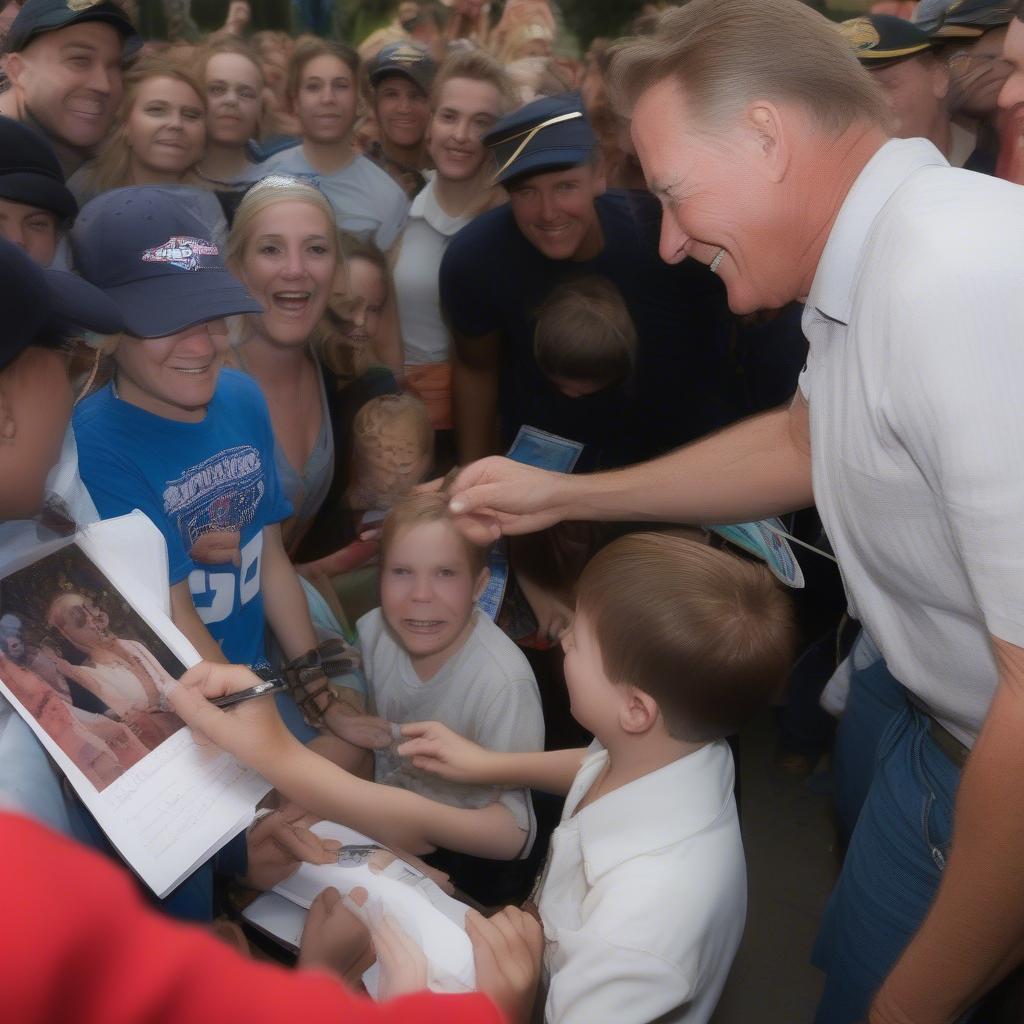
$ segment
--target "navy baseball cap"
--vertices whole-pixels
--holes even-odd
[[[143,42],[134,25],[122,8],[110,0],[26,0],[10,27],[7,42],[8,53],[22,51],[33,39],[47,32],[58,30],[74,24],[92,21],[108,24],[121,34],[124,44],[124,56],[131,56],[141,48]]]
[[[46,269],[38,265],[19,247],[5,239],[0,239],[0,309],[4,310],[0,331],[0,370],[4,369],[28,347],[58,348],[75,328],[83,328],[103,334],[114,334],[123,328],[122,318],[115,304],[97,288],[73,274]]]
[[[933,47],[935,41],[928,33],[907,20],[892,15],[874,14],[847,20],[837,26],[862,65],[869,69],[879,69],[917,56]]]
[[[262,313],[262,308],[226,268],[219,246],[209,238],[209,229],[182,206],[179,191],[158,186],[136,186],[111,190],[96,197],[83,207],[70,234],[76,267],[83,277],[106,293],[121,310],[127,332],[139,338],[164,337],[211,320],[246,313]]]
[[[386,77],[396,75],[404,77],[411,81],[425,94],[429,94],[437,69],[437,65],[424,48],[409,42],[398,42],[384,47],[372,63],[369,72],[369,82],[375,87]]]
[[[989,29],[1008,24],[1013,19],[1016,3],[1012,0],[921,0],[914,12],[913,23],[939,40],[962,38],[977,38]]]
[[[596,139],[585,113],[580,96],[574,92],[550,97],[542,97],[499,120],[482,140],[493,151],[497,165],[495,182],[503,183],[518,177],[577,166],[589,160],[596,144]]]
[[[64,173],[49,141],[30,126],[6,117],[0,117],[0,198],[49,211],[57,215],[60,220],[69,220],[79,211],[77,202],[65,183]]]

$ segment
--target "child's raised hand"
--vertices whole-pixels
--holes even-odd
[[[260,679],[244,666],[200,662],[186,673],[165,695],[176,714],[202,736],[235,756],[244,763],[257,767],[277,759],[283,749],[295,742],[278,714],[274,701],[266,697],[248,700],[224,711],[210,701],[258,685]]]
[[[477,989],[488,995],[505,1014],[510,1024],[526,1024],[530,1020],[538,982],[544,941],[541,925],[534,917],[510,905],[488,919],[471,909],[466,912],[466,930],[474,947]]]
[[[437,721],[402,725],[400,732],[407,739],[396,748],[398,755],[409,760],[415,768],[434,774],[446,780],[456,782],[481,783],[486,782],[487,751],[482,747],[459,735]]]

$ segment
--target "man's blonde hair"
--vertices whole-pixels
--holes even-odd
[[[819,130],[838,136],[858,118],[888,128],[890,116],[882,93],[834,25],[800,0],[692,0],[683,7],[668,10],[661,16],[654,34],[627,40],[616,48],[609,75],[616,105],[627,112],[646,89],[667,79],[677,82],[699,129],[712,129],[737,117],[748,104],[758,99],[798,104],[808,112]]]

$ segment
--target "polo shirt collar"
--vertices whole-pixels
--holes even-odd
[[[891,139],[877,151],[858,176],[843,202],[820,259],[806,303],[806,310],[809,315],[815,314],[847,326],[851,317],[855,277],[876,218],[890,198],[912,173],[926,166],[949,166],[935,145],[925,139]]]
[[[705,829],[720,817],[733,800],[734,769],[731,751],[726,741],[716,741],[602,797],[578,813],[578,829],[583,857],[584,874],[589,885],[628,860],[669,847]],[[593,782],[609,754],[596,742],[580,770]],[[587,791],[584,787],[578,796],[581,800]]]

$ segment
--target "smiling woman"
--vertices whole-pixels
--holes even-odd
[[[193,75],[173,61],[160,57],[149,57],[139,61],[125,77],[125,90],[115,127],[96,160],[82,168],[71,177],[68,186],[81,204],[108,190],[125,186],[155,184],[181,189],[181,202],[208,226],[213,241],[223,245],[227,234],[227,226],[219,203],[213,193],[197,186],[196,167],[206,148],[206,104],[204,91]]]

